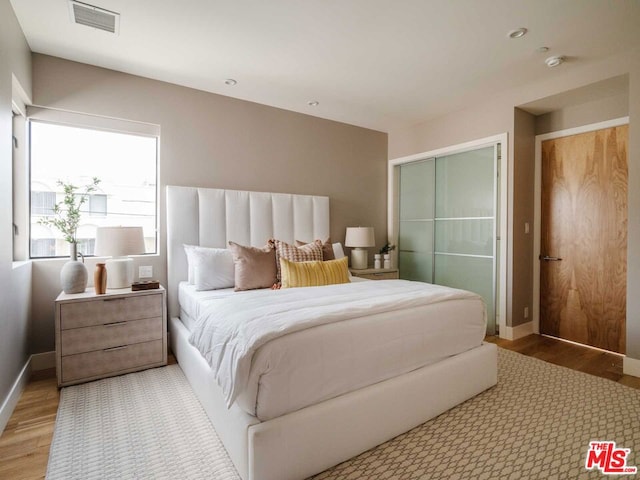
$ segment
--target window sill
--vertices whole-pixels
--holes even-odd
[[[12,270],[14,270],[22,268],[27,265],[31,265],[32,261],[30,260],[20,260],[16,261],[13,261],[12,264]]]
[[[52,257],[32,258],[26,261],[18,262],[14,262],[12,263],[38,262],[67,261],[71,257],[67,256],[62,257]],[[134,255],[129,255],[129,257],[134,259],[155,258],[160,257],[160,253],[152,253],[148,254]],[[85,256],[85,260],[90,262],[103,260],[102,261],[112,257],[102,256]],[[79,254],[77,259],[81,260],[81,256]]]

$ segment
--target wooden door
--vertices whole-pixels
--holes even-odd
[[[540,301],[540,332],[547,334],[620,353],[625,353],[627,236],[627,158],[628,126],[625,125],[546,141],[542,142],[542,175]]]

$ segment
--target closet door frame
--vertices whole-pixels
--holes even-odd
[[[501,143],[501,156],[498,161],[499,183],[499,199],[496,199],[497,215],[499,230],[495,235],[499,241],[499,250],[493,260],[499,263],[499,271],[493,288],[497,288],[495,297],[497,318],[496,324],[501,338],[508,338],[506,322],[507,314],[507,277],[508,259],[507,255],[509,239],[508,234],[508,220],[511,210],[508,204],[508,180],[511,173],[509,156],[508,133],[497,135],[421,153],[389,160],[388,165],[388,236],[390,243],[397,245],[399,229],[399,199],[400,181],[399,166],[403,164],[465,152],[495,145]],[[397,265],[397,253],[394,250],[392,260],[394,265]]]

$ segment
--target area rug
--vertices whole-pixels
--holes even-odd
[[[630,449],[626,457],[626,466],[640,466],[640,391],[607,380],[554,365],[499,348],[499,381],[497,386],[404,434],[316,476],[313,480],[428,479],[570,479],[603,478],[604,456],[589,471],[584,467],[590,441],[615,442],[617,448]],[[47,479],[214,479],[235,480],[239,478],[216,434],[178,366],[165,367],[63,389],[49,462]]]
[[[46,476],[47,480],[91,480],[158,479],[185,480],[190,479],[241,480],[205,413],[178,365],[177,364],[69,387],[62,388]]]

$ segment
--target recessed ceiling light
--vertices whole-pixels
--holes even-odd
[[[546,65],[551,68],[558,66],[564,62],[565,60],[566,59],[562,56],[554,56],[547,58],[545,61]]]
[[[308,105],[314,107],[319,105],[319,102],[317,101],[310,101],[309,100]]]
[[[224,83],[229,86],[235,86],[237,83],[238,82],[234,79],[229,78],[231,79],[225,79]]]
[[[541,53],[545,53],[549,51],[549,47],[543,46],[542,46],[537,49],[537,52]]]
[[[528,32],[527,28],[522,27],[517,29],[513,30],[508,33],[508,37],[513,39],[522,37]]]

